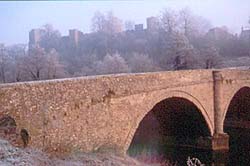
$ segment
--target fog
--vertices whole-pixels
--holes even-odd
[[[239,3],[231,0],[223,1],[208,0],[204,1],[186,0],[156,1],[158,2],[146,1],[87,1],[81,2],[72,1],[11,2],[0,2],[0,21],[1,25],[0,38],[0,83],[54,79],[70,77],[122,73],[132,73],[177,70],[204,69],[240,67],[249,68],[250,64],[250,31],[248,27],[250,23],[250,5],[246,0]]]
[[[47,23],[50,23],[64,35],[68,34],[68,29],[76,28],[86,33],[90,32],[91,28],[91,19],[96,11],[106,12],[112,10],[116,16],[124,21],[128,20],[132,20],[136,23],[143,23],[145,26],[145,18],[151,16],[159,16],[164,8],[170,8],[176,10],[187,7],[195,14],[203,17],[209,20],[213,26],[227,26],[230,32],[239,33],[242,26],[247,26],[247,21],[250,15],[250,0],[219,0],[161,0],[157,1],[141,0],[137,1],[90,1],[78,2],[80,1],[67,2],[63,1],[59,2],[50,2],[46,1],[42,2],[0,2],[0,24],[1,28],[0,35],[0,43],[10,44],[21,43],[28,43],[28,32],[33,28],[38,28]]]

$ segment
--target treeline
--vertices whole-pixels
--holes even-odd
[[[156,18],[157,22],[154,29],[134,30],[134,22],[129,20],[124,23],[111,12],[104,14],[97,11],[92,19],[92,28],[93,32],[82,36],[78,44],[62,40],[62,36],[58,30],[54,29],[52,25],[46,25],[42,27],[45,33],[39,43],[39,47],[28,50],[26,45],[16,45],[8,47],[0,44],[0,82],[11,82],[50,79],[69,77],[94,75],[103,74],[158,71],[208,68],[218,68],[238,66],[248,66],[250,63],[250,41],[244,39],[238,35],[232,34],[228,31],[226,27],[212,28],[208,20],[195,15],[188,9],[183,9],[179,11],[175,11],[170,9],[165,9],[160,16]]]

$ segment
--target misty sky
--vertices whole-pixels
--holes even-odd
[[[47,23],[50,23],[64,35],[67,35],[69,29],[76,28],[86,33],[91,31],[91,19],[96,11],[106,12],[107,11],[112,10],[116,16],[122,19],[123,21],[128,20],[133,20],[137,23],[146,23],[145,18],[149,16],[159,16],[161,11],[165,8],[171,8],[177,10],[186,7],[190,8],[194,14],[202,16],[210,20],[213,26],[221,26],[225,25],[229,27],[230,31],[235,32],[239,32],[242,26],[247,26],[247,22],[250,15],[250,0],[123,0],[111,1],[104,0],[100,1],[60,1],[48,2],[50,1],[37,2],[33,1],[29,2],[0,2],[0,43],[10,44],[19,43],[28,43],[28,32],[33,28],[38,28]]]

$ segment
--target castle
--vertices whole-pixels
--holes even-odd
[[[240,37],[241,40],[248,41],[250,42],[250,28],[245,28],[245,30],[242,26]]]
[[[79,44],[84,35],[84,33],[77,29],[70,29],[68,35],[69,36],[63,36],[60,38],[60,42],[63,46],[66,43],[77,47]],[[155,17],[147,17],[146,22],[147,28],[145,29],[143,24],[135,24],[133,30],[129,30],[129,31],[140,32],[147,31],[154,32],[158,30],[160,26],[159,18]],[[37,28],[39,29],[32,29],[29,33],[29,49],[35,48],[40,46],[40,43],[41,39],[45,33],[45,29],[41,29]],[[228,38],[226,39],[234,38],[235,36],[229,33],[226,29],[216,27],[209,30],[206,35],[208,37],[216,40],[220,38]],[[239,36],[239,39],[243,41],[250,42],[250,28],[243,28],[242,26],[241,32]]]
[[[29,49],[35,48],[40,46],[40,42],[42,38],[45,33],[45,30],[43,29],[32,29],[29,33]],[[69,31],[69,35],[67,36],[63,36],[59,39],[63,42],[68,42],[77,46],[78,45],[80,40],[83,35],[84,34],[80,31],[76,29],[70,29]]]
[[[62,36],[60,39],[62,43],[69,43],[75,45],[73,46],[78,46],[79,43],[84,34],[80,30],[76,29],[70,29],[69,32],[68,36]],[[29,49],[40,47],[40,42],[43,36],[44,34],[45,36],[45,30],[40,28],[36,29],[32,29],[29,33]],[[148,18],[147,19],[147,29],[144,29],[144,28],[143,24],[136,24],[133,31],[145,31],[143,30],[153,31],[157,30],[159,27],[159,20],[155,17],[150,17]]]

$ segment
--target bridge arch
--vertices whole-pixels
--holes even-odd
[[[14,116],[8,114],[4,114],[0,116],[0,139],[3,139],[8,141],[13,145],[19,147],[24,147],[23,144],[23,140],[26,139],[26,140],[29,138],[23,138],[22,135],[22,131],[25,131],[28,135],[28,130],[24,128],[20,125],[19,119]],[[25,145],[25,148],[28,144],[28,141]]]
[[[230,160],[230,165],[247,165],[250,161],[249,157],[250,145],[249,141],[250,137],[250,87],[246,86],[243,86],[233,93],[230,99],[230,102],[228,102],[224,115],[223,124],[223,129],[229,136],[229,143],[230,155],[233,156]]]
[[[11,127],[11,126],[14,127],[15,125],[16,131],[19,131],[22,126],[22,124],[19,116],[18,118],[14,113],[10,112],[12,113],[6,112],[8,113],[4,112],[0,115],[0,127],[3,126],[1,127],[6,127],[6,125]]]
[[[212,121],[209,116],[205,109],[199,100],[190,94],[184,91],[175,90],[173,91],[162,90],[153,93],[150,98],[153,99],[147,104],[147,108],[143,113],[138,116],[135,122],[133,127],[132,127],[129,135],[126,141],[126,145],[125,150],[126,152],[128,150],[141,123],[143,123],[143,121],[157,106],[158,105],[164,102],[168,102],[174,101],[175,103],[179,101],[180,103],[184,103],[184,107],[186,106],[191,107],[196,109],[196,113],[199,114],[204,123],[203,123],[206,127],[208,136],[212,136],[213,135],[214,127]]]
[[[16,122],[14,118],[8,115],[3,115],[5,116],[0,116],[0,127],[1,129],[16,128],[17,126]]]
[[[14,143],[17,138],[16,135],[16,131],[17,125],[15,119],[13,117],[6,115],[2,116],[0,116],[0,139],[4,139],[10,141],[8,142]]]
[[[224,125],[225,121],[225,120],[227,116],[232,116],[230,115],[237,112],[233,111],[233,110],[237,109],[236,107],[240,106],[239,104],[243,102],[244,102],[246,105],[249,98],[249,105],[250,103],[250,87],[248,86],[242,86],[242,87],[237,89],[233,91],[232,92],[228,102],[227,103],[224,109],[222,110],[224,110],[223,114],[223,118],[222,120]],[[249,111],[249,115],[250,117],[250,113]],[[243,99],[240,98],[244,97],[243,98]],[[242,104],[241,105],[242,107]]]

